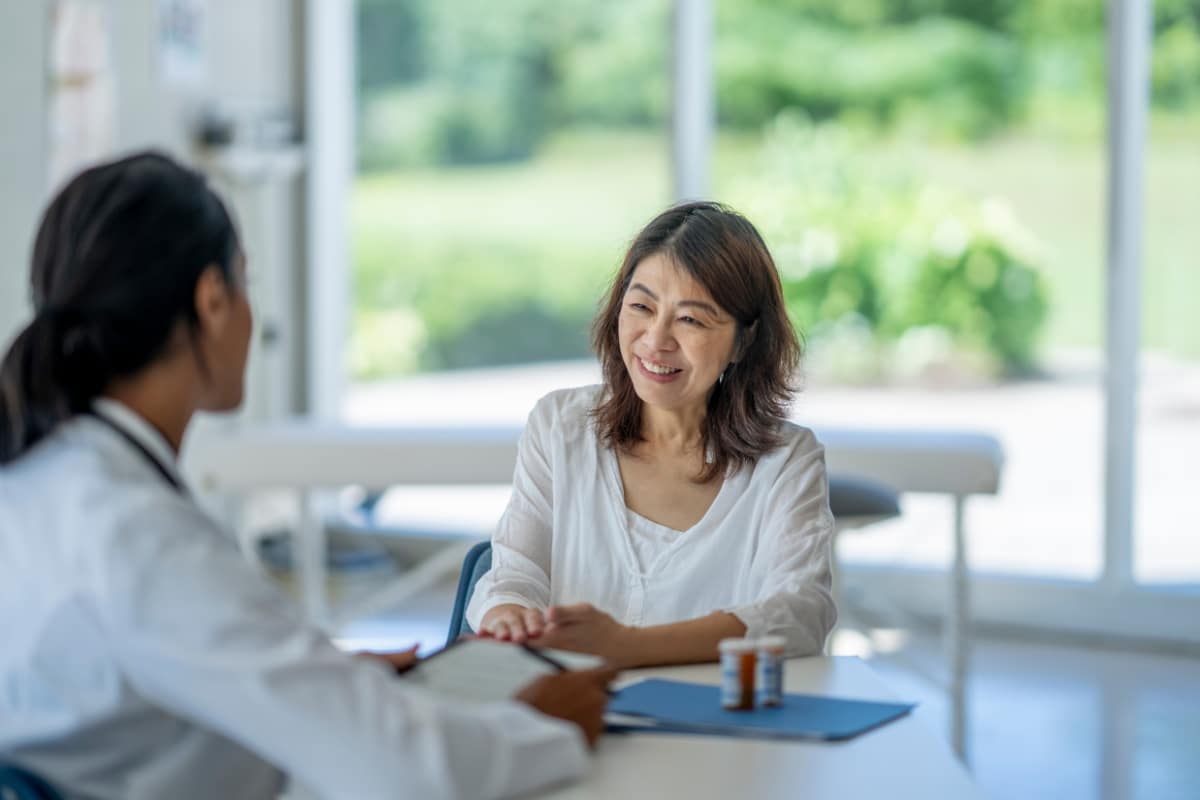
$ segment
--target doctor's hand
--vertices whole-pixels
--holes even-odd
[[[608,700],[607,687],[616,676],[616,670],[607,666],[587,670],[571,671],[542,676],[528,685],[515,696],[517,700],[525,703],[542,713],[577,725],[584,734],[589,746],[593,748],[604,728],[603,716]]]
[[[537,641],[537,646],[594,654],[602,657],[609,663],[619,667],[633,664],[633,628],[619,623],[610,615],[586,602],[572,605],[551,606],[545,614],[546,624],[544,631]]]
[[[516,604],[503,604],[490,609],[482,618],[479,634],[500,640],[521,643],[540,637],[545,629],[545,619],[541,610],[526,607]]]

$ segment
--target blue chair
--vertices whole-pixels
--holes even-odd
[[[447,646],[463,635],[474,633],[465,619],[465,613],[477,581],[491,568],[492,556],[492,548],[490,540],[474,545],[464,558],[446,642]]]
[[[43,779],[28,770],[9,763],[0,763],[0,800],[62,800],[61,795],[55,790]]]
[[[830,507],[839,530],[859,527],[899,516],[900,510],[897,492],[882,484],[871,480],[854,476],[830,476],[829,481],[829,493]]]
[[[899,516],[900,512],[898,492],[878,482],[853,476],[831,476],[829,480],[830,505],[835,521],[835,536],[833,556],[831,560],[833,596],[839,615],[837,628],[863,629],[866,620],[859,620],[853,610],[862,599],[848,594],[841,575],[840,561],[836,549],[836,539],[845,531],[864,527]],[[831,634],[825,647],[831,647],[834,639]]]

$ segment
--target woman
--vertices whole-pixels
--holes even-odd
[[[521,440],[511,500],[493,539],[493,567],[478,583],[467,613],[471,626],[486,635],[599,654],[620,667],[714,660],[720,638],[783,634],[791,656],[819,653],[836,617],[830,593],[830,546],[833,523],[828,504],[823,449],[810,431],[785,420],[801,349],[786,314],[778,273],[763,240],[747,219],[715,203],[688,203],[659,214],[634,240],[592,330],[605,384],[551,393],[535,406]]]
[[[34,770],[70,798],[275,798],[285,771],[324,797],[474,797],[510,795],[581,773],[585,765],[584,739],[598,735],[609,672],[578,673],[535,682],[512,702],[468,709],[439,701],[397,681],[393,667],[411,662],[411,654],[377,660],[348,657],[298,618],[284,598],[243,563],[233,539],[193,503],[177,470],[176,455],[194,412],[231,410],[240,404],[252,321],[245,291],[245,266],[230,217],[200,176],[159,155],[143,154],[91,169],[74,179],[54,200],[43,218],[33,253],[32,292],[37,315],[11,346],[0,368],[0,702],[0,758]]]

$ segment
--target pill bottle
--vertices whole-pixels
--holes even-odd
[[[755,701],[755,680],[757,653],[757,646],[754,640],[738,638],[720,640],[719,645],[722,678],[721,689],[721,697],[722,707],[727,710],[753,710]]]
[[[783,682],[784,656],[786,641],[783,636],[768,636],[757,639],[757,664],[758,704],[764,707],[777,707],[783,705]]]

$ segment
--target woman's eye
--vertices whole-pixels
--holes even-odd
[[[698,320],[690,316],[684,316],[680,317],[680,321],[684,323],[689,325],[702,326],[702,323]]]
[[[634,310],[641,311],[649,311],[648,307],[641,303],[633,302],[635,303],[630,303],[629,307]]]

